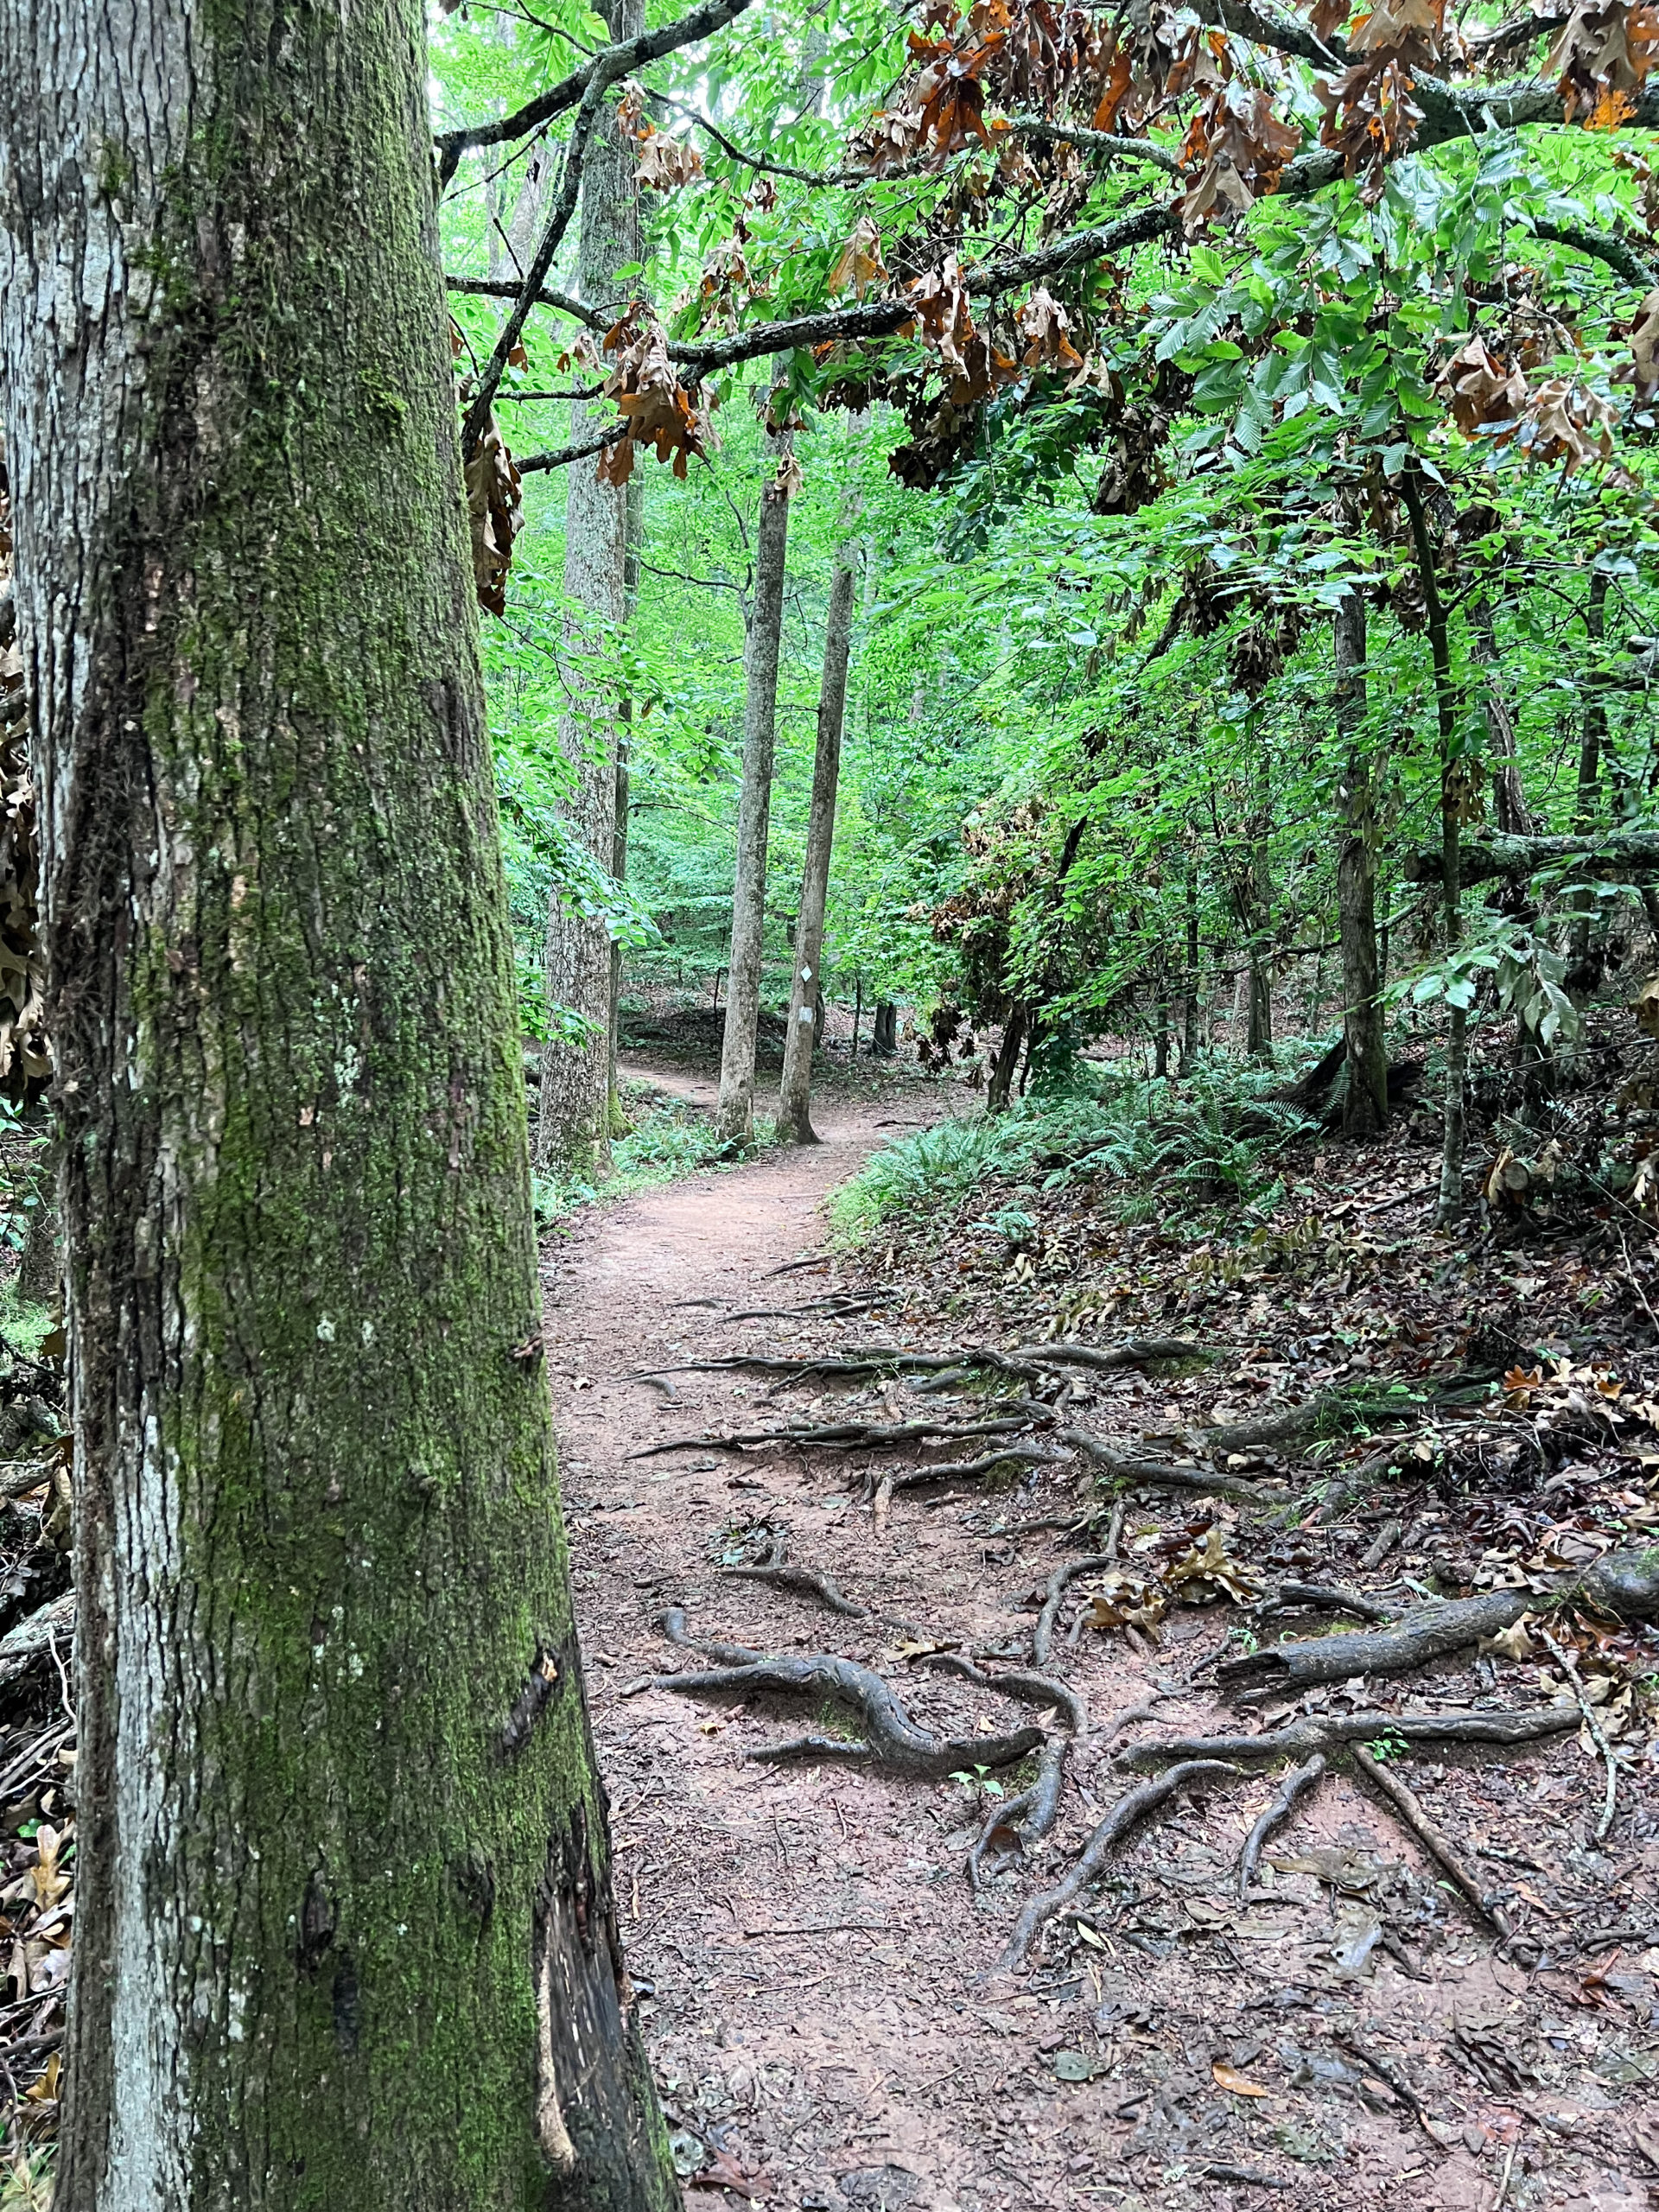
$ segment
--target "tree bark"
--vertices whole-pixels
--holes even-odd
[[[1487,593],[1477,592],[1469,601],[1471,622],[1487,673],[1484,714],[1490,760],[1495,823],[1501,835],[1530,836],[1535,827],[1521,779],[1513,716],[1500,688],[1501,665],[1491,603]]]
[[[1181,1056],[1182,1074],[1190,1071],[1199,1050],[1201,1011],[1200,944],[1198,863],[1196,854],[1191,859],[1185,877],[1185,955],[1186,968]]]
[[[762,489],[746,670],[745,738],[738,828],[729,978],[716,1122],[717,1135],[727,1144],[746,1145],[752,1140],[760,993],[763,953],[767,843],[788,530],[790,435],[785,430],[768,441],[768,454],[778,465]]]
[[[839,549],[830,594],[809,823],[778,1119],[779,1131],[798,1143],[817,1142],[810,1116],[811,1065],[822,1003],[822,952],[828,880],[831,857],[856,583],[857,543],[849,530]]]
[[[565,636],[566,677],[574,709],[560,728],[560,741],[575,779],[564,813],[573,836],[597,868],[609,874],[615,858],[620,703],[609,671],[615,635],[626,616],[626,490],[599,480],[594,465],[584,460],[569,469],[563,582],[567,598],[580,611]],[[592,1180],[608,1172],[610,1146],[612,938],[603,915],[588,912],[556,887],[550,905],[546,950],[547,994],[554,1030],[543,1047],[536,1150],[538,1165]],[[636,148],[619,126],[613,105],[594,136],[582,180],[578,291],[583,302],[620,314],[631,285],[616,272],[640,260]],[[633,37],[644,28],[644,0],[609,0],[608,16],[613,39]],[[573,444],[614,416],[611,402],[576,402],[571,406],[570,435]]]
[[[30,1173],[31,1199],[17,1276],[17,1294],[28,1303],[48,1306],[60,1293],[62,1273],[60,1209],[58,1197],[60,1147],[54,1128],[40,1140],[41,1147]],[[43,1108],[38,1119],[47,1120]]]
[[[62,1119],[79,1605],[78,1880],[58,2202],[68,2212],[292,2212],[328,2203],[384,2212],[661,2212],[678,2202],[622,1961],[557,1510],[512,968],[435,229],[423,20],[409,0],[276,13],[184,0],[4,0],[0,17],[0,366],[16,508],[20,636],[36,715],[49,991]]]
[[[1408,466],[1402,479],[1424,596],[1434,681],[1441,779],[1441,878],[1445,941],[1450,953],[1461,940],[1460,831],[1463,791],[1462,764],[1457,754],[1457,710],[1452,683],[1446,611],[1440,595],[1421,490],[1414,466]],[[1450,1005],[1446,1054],[1441,1172],[1438,1213],[1441,1226],[1448,1226],[1462,1216],[1468,1019],[1465,1008]]]
[[[987,1098],[987,1112],[995,1115],[1006,1109],[1012,1096],[1014,1077],[1022,1045],[1026,1042],[1029,1013],[1024,1003],[1015,1001],[1007,1015],[988,1082]]]
[[[1608,726],[1604,697],[1592,690],[1584,708],[1576,789],[1573,828],[1579,836],[1589,836],[1595,823],[1599,794],[1601,755]],[[1599,981],[1598,964],[1592,962],[1592,931],[1596,903],[1592,894],[1581,899],[1571,935],[1571,986],[1576,993],[1587,994]],[[1596,569],[1591,575],[1585,615],[1586,637],[1593,659],[1605,640],[1608,577],[1605,569]]]
[[[620,701],[615,768],[615,812],[612,871],[619,887],[626,883],[631,804],[632,699],[626,696]],[[608,1133],[613,1140],[627,1134],[629,1124],[620,1097],[619,1078],[620,1007],[624,970],[624,949],[619,937],[611,944],[607,1057]],[[632,626],[637,610],[645,518],[645,483],[637,472],[626,486],[624,566],[624,619]]]
[[[878,1056],[887,1058],[894,1056],[897,1050],[897,1004],[892,1001],[878,1001],[875,1007],[872,1038],[872,1049]]]
[[[1357,590],[1344,595],[1334,616],[1335,701],[1338,731],[1345,750],[1338,873],[1338,922],[1343,982],[1347,1080],[1343,1111],[1344,1131],[1356,1139],[1376,1134],[1387,1121],[1387,1058],[1376,922],[1376,830],[1373,772],[1364,738],[1366,617],[1363,598]]]

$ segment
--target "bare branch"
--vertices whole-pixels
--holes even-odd
[[[674,22],[600,50],[589,65],[508,116],[495,122],[448,131],[436,136],[442,185],[449,182],[463,151],[472,147],[505,142],[526,136],[566,110],[579,105],[596,75],[602,73],[606,83],[614,82],[664,54],[696,41],[723,27],[750,4],[750,0],[702,0],[702,3]]]
[[[1556,243],[1604,263],[1633,286],[1646,290],[1659,287],[1659,267],[1639,253],[1631,245],[1609,233],[1570,223],[1540,221],[1534,226],[1535,234],[1541,239]]]

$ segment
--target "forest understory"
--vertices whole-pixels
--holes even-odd
[[[840,1052],[823,1070],[817,1147],[777,1147],[569,1217],[543,1249],[547,1344],[584,1659],[613,1822],[623,1930],[689,2203],[996,2212],[1006,2207],[1375,2204],[1628,2212],[1659,2199],[1659,1641],[1651,1546],[1659,1526],[1659,1287],[1651,1208],[1573,1183],[1572,1163],[1607,1157],[1607,1069],[1546,1114],[1560,1192],[1504,1185],[1495,1118],[1473,1125],[1483,1196],[1456,1236],[1432,1227],[1435,1132],[1421,1112],[1367,1145],[1306,1135],[1277,1150],[1270,1204],[1185,1183],[1128,1187],[1052,1153],[848,1236],[849,1199],[912,1145],[985,1129],[967,1085]],[[16,1351],[7,1389],[0,1787],[8,1856],[0,2056],[16,2148],[0,2203],[35,2202],[54,2130],[73,1893],[72,1624],[54,1366]],[[715,1104],[705,1023],[670,1017],[624,1056],[628,1094],[696,1119]],[[1605,1043],[1625,1055],[1618,1143],[1643,1151],[1645,1039],[1611,1016]],[[1496,1116],[1508,1078],[1496,1051],[1479,1077]]]
[[[691,2204],[735,2196],[826,2209],[1380,2202],[1403,2187],[1424,2207],[1637,2208],[1659,2188],[1659,1840],[1652,1783],[1656,1637],[1592,1595],[1598,1561],[1643,1554],[1659,1517],[1649,1225],[1632,1210],[1541,1225],[1533,1211],[1444,1241],[1424,1221],[1433,1151],[1408,1124],[1377,1145],[1308,1145],[1284,1172],[1318,1198],[1236,1243],[1175,1217],[1125,1229],[1087,1191],[995,1192],[849,1255],[831,1242],[824,1203],[874,1144],[957,1103],[952,1090],[895,1071],[881,1099],[829,1104],[824,1142],[590,1214],[549,1255],[550,1344],[585,1651],[615,1827],[625,1932]],[[1242,1879],[1245,1844],[1272,1807],[1281,1814]],[[1017,1238],[982,1230],[1018,1197]],[[1255,1656],[1283,1641],[1295,1675]]]

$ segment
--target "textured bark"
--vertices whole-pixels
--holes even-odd
[[[1200,947],[1198,868],[1196,855],[1189,861],[1185,887],[1185,980],[1184,1002],[1181,1059],[1184,1075],[1193,1066],[1199,1047],[1202,1007],[1201,999]]]
[[[791,446],[787,432],[768,441],[767,454],[779,466],[763,486],[757,535],[753,594],[746,661],[745,735],[740,802],[728,997],[716,1122],[717,1135],[728,1144],[746,1144],[752,1139],[760,992],[763,950],[767,843],[788,530],[789,491],[783,479]]]
[[[631,798],[632,700],[625,696],[620,702],[615,774],[615,815],[612,868],[619,886],[626,883]],[[624,969],[624,949],[619,938],[612,944],[607,1052],[608,1128],[613,1139],[626,1134],[629,1124],[620,1100],[619,1078],[620,1008]],[[625,618],[631,625],[637,609],[645,521],[645,480],[637,472],[626,486],[624,569]]]
[[[812,787],[778,1120],[779,1130],[798,1143],[817,1142],[810,1117],[811,1065],[822,1003],[822,952],[828,880],[831,856],[856,582],[857,543],[849,535],[840,548],[832,579],[827,620]]]
[[[579,613],[565,634],[566,680],[574,709],[560,727],[560,744],[572,766],[575,785],[564,810],[569,830],[598,868],[608,874],[614,868],[620,702],[606,666],[626,606],[626,489],[598,480],[595,465],[584,459],[568,472],[563,588]],[[609,1169],[613,943],[603,916],[585,913],[556,888],[550,906],[545,963],[550,1011],[576,1015],[579,1022],[549,1038],[542,1051],[536,1151],[538,1164],[592,1180]],[[582,179],[578,293],[585,304],[620,312],[630,288],[616,272],[640,260],[635,144],[618,128],[613,105],[595,131]],[[570,441],[576,444],[614,415],[609,402],[577,402],[571,404]],[[632,37],[643,28],[644,0],[611,0],[609,16],[613,38]]]
[[[1444,935],[1447,951],[1456,949],[1461,938],[1461,764],[1456,755],[1458,714],[1452,679],[1446,610],[1440,594],[1419,481],[1414,467],[1407,468],[1402,478],[1424,598],[1434,681],[1441,782],[1441,876]],[[1442,1148],[1438,1216],[1441,1225],[1449,1225],[1461,1215],[1465,1127],[1467,1016],[1463,1007],[1449,1007],[1443,1103]]]
[[[987,1095],[987,1114],[997,1114],[1006,1109],[1012,1096],[1014,1077],[1022,1046],[1026,1043],[1028,1027],[1028,1010],[1023,1003],[1014,1002],[1008,1014],[990,1073]]]
[[[1364,601],[1357,591],[1346,593],[1333,617],[1337,720],[1346,750],[1338,872],[1338,925],[1342,966],[1347,1083],[1343,1110],[1343,1129],[1355,1138],[1376,1134],[1388,1119],[1387,1058],[1376,923],[1376,829],[1372,766],[1364,746],[1366,622]]]
[[[1573,828],[1579,836],[1589,836],[1595,821],[1599,795],[1601,757],[1608,728],[1604,696],[1592,690],[1584,709],[1577,776]],[[1592,963],[1592,931],[1596,904],[1592,893],[1585,898],[1571,933],[1572,987],[1578,994],[1587,994],[1599,980],[1599,963]],[[1585,614],[1586,634],[1592,660],[1599,657],[1605,638],[1608,578],[1605,570],[1595,569],[1591,575]]]
[[[48,969],[59,1073],[77,1494],[79,1879],[58,2202],[68,2212],[518,2212],[665,2208],[676,2200],[620,1959],[554,1483],[512,982],[433,219],[422,19],[408,0],[300,11],[183,0],[0,0],[0,362],[16,502],[20,631],[37,715]]]

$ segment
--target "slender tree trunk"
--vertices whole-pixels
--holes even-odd
[[[897,1004],[892,1001],[878,1001],[875,1007],[872,1039],[872,1049],[879,1057],[892,1058],[897,1052]]]
[[[778,465],[762,490],[757,538],[753,594],[746,661],[745,738],[739,817],[727,1018],[724,1029],[716,1130],[726,1144],[745,1144],[752,1141],[760,994],[763,954],[767,843],[788,530],[790,436],[784,431],[769,442],[768,451]]]
[[[1575,798],[1574,826],[1580,835],[1589,835],[1594,825],[1599,807],[1601,760],[1607,727],[1605,701],[1599,693],[1593,691],[1584,707]],[[1582,898],[1571,935],[1572,983],[1576,992],[1587,994],[1600,978],[1592,960],[1592,935],[1595,910],[1593,895]],[[1592,571],[1585,615],[1586,639],[1593,658],[1605,640],[1608,575],[1603,569]]]
[[[631,789],[632,699],[625,696],[620,702],[615,771],[615,818],[612,870],[618,885],[626,884]],[[624,950],[620,938],[612,943],[608,1033],[608,1129],[613,1140],[626,1134],[629,1124],[620,1100],[619,1079],[620,1007],[624,969]],[[626,486],[624,593],[625,619],[632,625],[637,609],[644,528],[645,489],[643,478],[637,474]]]
[[[1460,836],[1464,779],[1457,749],[1457,709],[1452,674],[1446,611],[1440,595],[1419,482],[1414,467],[1408,466],[1402,478],[1425,601],[1434,678],[1440,764],[1444,933],[1448,951],[1456,950],[1461,938]],[[1452,1224],[1462,1214],[1466,1091],[1467,1015],[1463,1007],[1449,1006],[1443,1110],[1443,1136],[1439,1218],[1443,1226]]]
[[[575,787],[566,810],[569,829],[595,865],[608,874],[615,860],[620,703],[607,670],[613,637],[626,615],[626,489],[599,480],[594,463],[583,461],[568,469],[564,575],[566,598],[580,611],[565,638],[566,677],[575,707],[560,728],[560,743],[574,769]],[[546,949],[547,994],[556,1028],[542,1051],[536,1158],[543,1167],[560,1166],[588,1181],[608,1171],[610,1142],[612,938],[603,916],[588,913],[556,888],[550,901]],[[595,133],[582,180],[578,289],[583,302],[620,314],[632,284],[617,272],[640,261],[635,146],[618,125],[613,107]],[[635,35],[644,26],[644,0],[609,0],[607,16],[614,39]],[[575,442],[613,412],[609,402],[573,402],[569,432]]]
[[[62,1261],[59,1198],[60,1147],[44,1104],[37,1111],[37,1122],[48,1128],[31,1171],[31,1199],[17,1276],[17,1291],[22,1300],[37,1305],[50,1305],[61,1288]]]
[[[849,532],[842,538],[832,579],[827,619],[813,779],[778,1121],[779,1131],[802,1144],[817,1141],[810,1117],[811,1065],[822,998],[822,952],[828,881],[832,848],[856,583],[857,543]]]
[[[91,12],[68,0],[0,5],[0,359],[16,503],[22,645],[36,713],[50,1005],[60,1087],[76,1502],[78,1879],[58,2202],[63,2211],[664,2212],[678,2202],[622,1961],[557,1510],[512,969],[434,219],[423,19],[408,0],[273,13],[175,0]]]
[[[1270,758],[1267,746],[1256,732],[1261,745],[1260,770],[1261,794],[1254,823],[1248,880],[1249,976],[1247,1053],[1251,1059],[1271,1062],[1273,1044],[1272,951],[1273,893],[1271,874],[1272,785]]]
[[[1521,776],[1513,715],[1501,687],[1502,672],[1491,599],[1484,591],[1474,593],[1468,602],[1471,625],[1486,673],[1484,712],[1496,825],[1501,833],[1524,836],[1534,835],[1535,826],[1527,804]]]
[[[1154,986],[1154,1078],[1167,1078],[1169,1072],[1171,1041],[1170,998],[1166,972],[1160,955]]]
[[[1014,1002],[1007,1016],[990,1075],[987,1096],[987,1112],[995,1115],[1006,1109],[1012,1096],[1014,1078],[1022,1045],[1026,1041],[1028,1022],[1027,1009],[1022,1002]]]
[[[1201,1003],[1199,914],[1198,866],[1196,853],[1189,863],[1185,888],[1185,912],[1186,974],[1181,1059],[1183,1074],[1192,1066],[1199,1047]]]
[[[1344,1134],[1355,1137],[1370,1136],[1382,1128],[1387,1118],[1387,1059],[1376,923],[1376,831],[1373,768],[1364,743],[1366,618],[1363,598],[1357,590],[1345,593],[1334,616],[1335,701],[1338,731],[1345,753],[1338,875],[1338,893],[1347,1078],[1343,1116]]]

